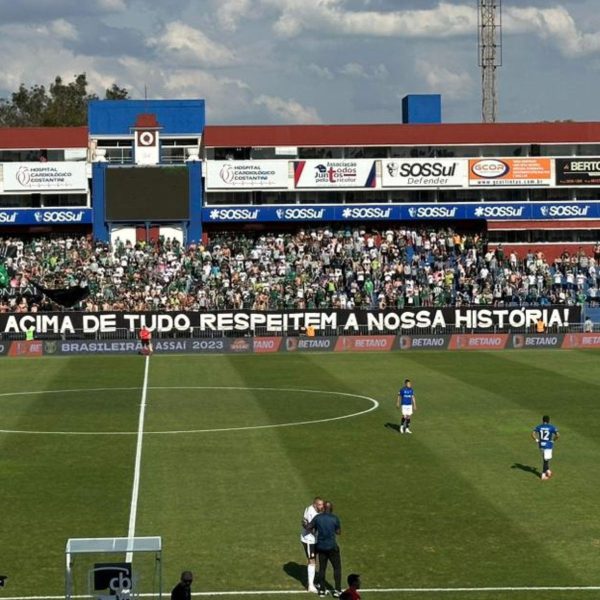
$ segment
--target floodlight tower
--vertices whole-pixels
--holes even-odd
[[[496,69],[502,65],[502,47],[501,10],[502,0],[478,0],[478,56],[482,79],[482,116],[483,122],[496,122],[497,112]]]

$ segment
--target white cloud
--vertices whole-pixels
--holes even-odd
[[[331,70],[327,67],[326,67],[312,63],[308,65],[307,70],[311,74],[313,74],[321,79],[332,80],[335,78]]]
[[[417,59],[416,64],[417,72],[424,73],[425,80],[428,87],[428,91],[432,93],[439,93],[449,100],[457,100],[466,99],[472,96],[474,92],[474,85],[470,75],[466,72],[454,71],[447,67],[427,61],[423,59]]]
[[[532,7],[520,8],[508,8],[503,24],[506,31],[512,33],[533,33],[544,39],[556,44],[562,53],[570,57],[595,53],[600,51],[600,32],[586,33],[580,30],[572,16],[564,7],[558,6],[553,8],[541,9]]]
[[[64,19],[60,18],[53,21],[49,24],[48,28],[52,33],[55,36],[63,40],[70,41],[74,41],[79,39],[79,35],[74,25]]]
[[[339,69],[340,74],[351,78],[364,79],[385,79],[389,77],[389,73],[387,68],[385,65],[381,64],[374,66],[366,66],[357,62],[352,62],[346,64]]]
[[[287,100],[276,96],[260,95],[254,99],[253,104],[266,108],[273,116],[278,118],[284,122],[306,124],[316,124],[321,122],[316,109],[312,107],[306,107],[294,100]]]
[[[158,54],[168,54],[172,61],[177,61],[178,65],[211,67],[232,65],[235,61],[235,54],[230,48],[211,39],[201,31],[179,21],[174,21],[167,24],[159,36],[148,39],[148,45],[157,49]]]
[[[351,62],[346,64],[342,66],[340,70],[340,74],[353,78],[368,78],[368,75],[366,71],[364,66],[359,63],[355,62]]]
[[[323,30],[340,35],[364,35],[378,37],[402,36],[411,38],[422,37],[446,37],[476,32],[477,13],[473,5],[460,5],[441,2],[434,9],[402,10],[386,12],[345,10],[345,0],[262,0],[273,9],[281,11],[274,25],[275,32],[284,37],[298,36],[304,30]]]
[[[101,9],[108,12],[120,12],[125,11],[127,7],[125,0],[96,0],[97,6]]]
[[[215,17],[221,28],[227,31],[236,31],[240,22],[250,17],[252,13],[252,8],[250,0],[219,0],[214,10]]]

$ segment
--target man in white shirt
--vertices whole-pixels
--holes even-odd
[[[302,522],[302,529],[300,539],[306,555],[307,559],[308,587],[309,592],[317,593],[317,589],[314,584],[316,568],[316,557],[315,544],[316,540],[313,532],[307,528],[308,524],[312,522],[315,516],[323,511],[324,503],[323,499],[319,497],[315,497],[312,503],[304,511]]]

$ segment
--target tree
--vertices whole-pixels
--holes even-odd
[[[56,77],[48,90],[42,85],[34,85],[28,88],[22,83],[17,91],[12,93],[10,99],[0,99],[0,127],[51,126],[79,126],[87,124],[87,107],[89,100],[98,99],[98,95],[87,93],[88,84],[86,74],[74,75],[74,80],[66,85],[60,76]],[[110,88],[105,90],[105,99],[124,99],[128,97],[128,91],[114,83]]]
[[[119,87],[116,83],[113,83],[112,86],[105,91],[105,99],[110,100],[123,100],[129,98],[129,93],[127,89]]]

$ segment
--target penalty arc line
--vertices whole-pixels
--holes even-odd
[[[147,400],[148,385],[149,365],[149,356],[147,355],[145,359],[144,375],[143,382],[139,416],[136,449],[134,472],[132,490],[128,536],[130,544],[135,534],[140,479],[142,450],[144,430],[144,423]],[[133,552],[129,551],[126,555],[126,562],[131,563],[133,559]]]

